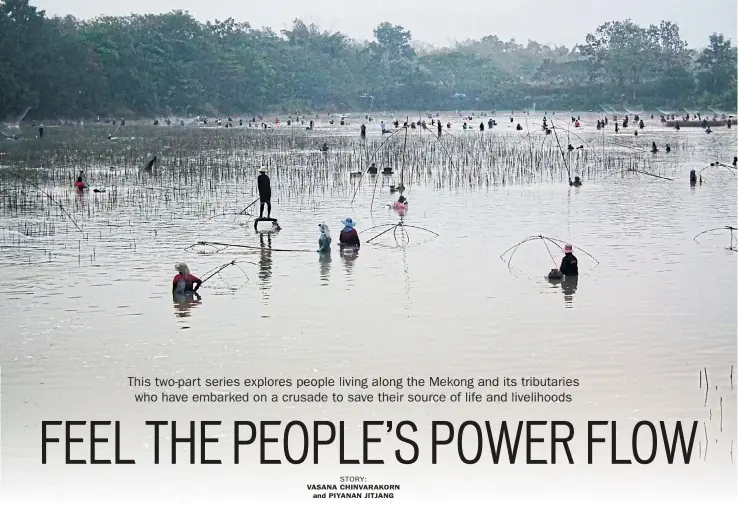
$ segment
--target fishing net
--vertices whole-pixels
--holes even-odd
[[[247,263],[253,265],[257,264],[250,262],[238,262],[234,261],[220,265],[204,273],[201,278],[203,285],[210,289],[218,291],[235,291],[246,286],[250,279],[240,264]]]

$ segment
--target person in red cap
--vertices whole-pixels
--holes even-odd
[[[578,276],[578,263],[577,259],[573,254],[573,248],[571,244],[566,244],[563,250],[564,253],[559,270],[563,276],[567,277]]]

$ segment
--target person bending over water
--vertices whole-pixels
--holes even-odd
[[[186,292],[197,292],[202,282],[199,278],[191,274],[188,266],[184,263],[179,263],[175,265],[175,269],[178,273],[173,279],[172,292],[178,294],[183,294]]]
[[[582,185],[582,183],[579,176],[575,176],[574,181],[570,182],[570,186],[577,186],[577,187]]]
[[[355,224],[351,218],[347,218],[343,221],[344,227],[340,234],[339,239],[339,245],[342,247],[346,246],[355,247],[360,247],[360,241],[357,230],[354,227],[354,223]]]
[[[569,277],[574,276],[578,276],[578,265],[577,258],[573,254],[573,248],[571,244],[566,244],[563,250],[565,254],[561,262],[559,270],[563,276]]]

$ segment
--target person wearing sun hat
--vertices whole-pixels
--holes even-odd
[[[175,269],[178,273],[173,280],[173,287],[172,289],[173,293],[182,294],[186,292],[196,292],[202,283],[200,279],[192,274],[189,269],[187,264],[183,263],[176,263]]]
[[[267,206],[267,218],[270,218],[271,208],[271,193],[270,180],[266,173],[266,169],[263,165],[259,170],[260,174],[257,178],[257,184],[260,201],[260,218],[263,218],[264,207]]]
[[[343,221],[344,227],[340,233],[339,240],[339,245],[342,247],[346,246],[355,247],[360,247],[360,241],[357,230],[355,228],[355,222],[351,218],[347,218]]]
[[[566,244],[563,250],[564,253],[559,270],[562,275],[566,277],[571,277],[578,276],[578,263],[577,259],[573,254],[573,248],[571,244]]]

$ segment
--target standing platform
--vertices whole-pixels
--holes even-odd
[[[273,226],[279,227],[278,222],[276,218],[269,218],[259,217],[261,218],[256,218],[254,221],[254,228],[257,232],[258,230],[258,226],[260,222],[268,222],[272,223]]]

